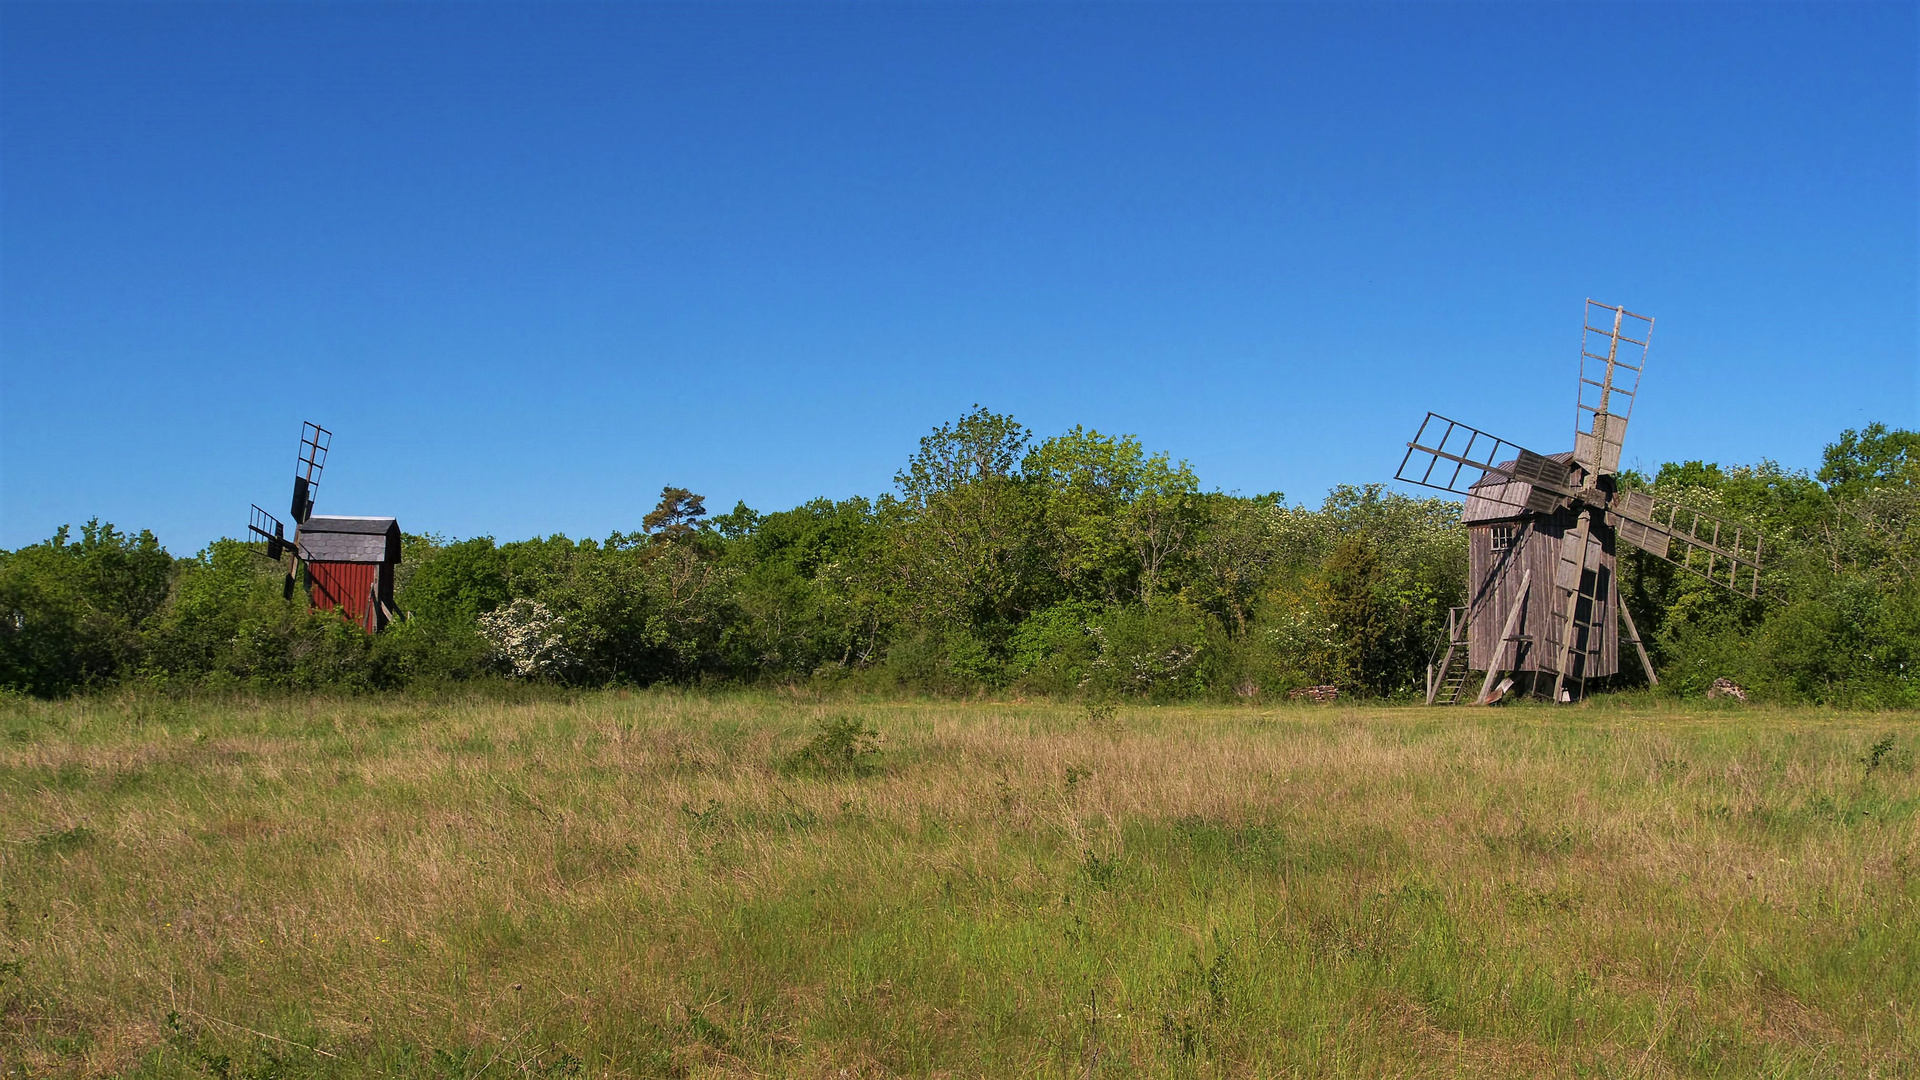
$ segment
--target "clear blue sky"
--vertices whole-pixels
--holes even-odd
[[[248,502],[284,508],[299,421],[312,417],[337,432],[321,512],[397,515],[408,530],[510,538],[634,529],[666,482],[695,488],[714,510],[882,492],[926,430],[980,402],[1047,435],[1080,423],[1189,458],[1209,486],[1316,502],[1330,484],[1388,479],[1424,410],[1443,411],[1545,452],[1570,448],[1581,303],[1589,295],[1657,316],[1653,357],[1625,457],[1643,465],[1683,458],[1812,466],[1839,430],[1874,420],[1920,427],[1916,5],[818,5],[8,4],[0,21],[0,547],[28,543],[92,516],[154,530],[179,554],[243,529]]]

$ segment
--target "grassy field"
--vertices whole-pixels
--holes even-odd
[[[605,693],[564,700],[283,700],[192,705],[145,698],[0,707],[0,1057],[7,1075],[400,1076],[1920,1076],[1920,723],[1911,715],[1607,705],[1570,709],[1120,708],[1025,704],[883,703]],[[878,731],[878,753],[861,755],[860,727]]]

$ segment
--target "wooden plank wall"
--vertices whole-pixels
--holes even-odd
[[[1470,617],[1469,661],[1472,669],[1484,671],[1495,658],[1496,641],[1525,569],[1532,568],[1532,580],[1519,634],[1534,639],[1527,648],[1511,642],[1500,645],[1497,663],[1501,670],[1553,671],[1558,659],[1555,645],[1567,615],[1562,593],[1554,585],[1559,542],[1574,522],[1569,512],[1546,518],[1526,518],[1517,523],[1522,530],[1515,548],[1506,552],[1492,551],[1493,524],[1469,527],[1470,555],[1469,597]],[[1596,596],[1603,606],[1598,613],[1599,653],[1587,678],[1609,675],[1618,672],[1618,596],[1613,532],[1603,527],[1597,532],[1601,542]]]
[[[309,562],[307,566],[313,605],[323,610],[339,607],[349,620],[366,627],[368,623],[368,596],[379,575],[382,563]]]

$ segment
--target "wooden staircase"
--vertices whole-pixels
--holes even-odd
[[[1448,616],[1448,633],[1443,655],[1438,647],[1427,669],[1427,705],[1456,705],[1469,696],[1467,686],[1470,681],[1468,622],[1469,609],[1465,607],[1451,607]]]

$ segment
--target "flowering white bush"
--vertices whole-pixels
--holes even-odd
[[[1291,677],[1308,679],[1323,684],[1332,671],[1340,646],[1339,630],[1324,615],[1317,604],[1311,598],[1291,596],[1281,598],[1266,615],[1260,628],[1261,642],[1275,668]]]
[[[551,612],[543,603],[528,599],[518,599],[478,618],[480,632],[494,647],[496,656],[508,664],[514,677],[529,678],[558,675],[577,661],[565,644],[565,619]]]

